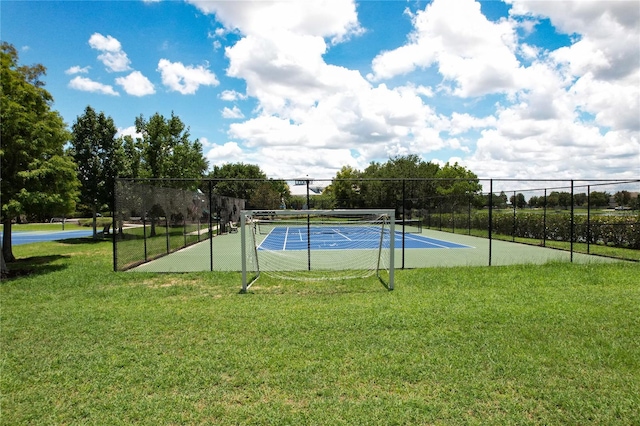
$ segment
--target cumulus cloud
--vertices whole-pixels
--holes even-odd
[[[122,87],[127,94],[140,97],[153,94],[155,93],[155,88],[148,78],[138,71],[134,71],[125,77],[119,77],[115,79],[116,83]]]
[[[119,41],[110,35],[105,36],[99,33],[94,33],[89,40],[89,44],[92,48],[103,52],[97,57],[106,67],[108,71],[117,72],[126,71],[130,69],[130,62]]]
[[[118,128],[117,134],[116,135],[117,137],[126,136],[131,136],[134,140],[137,138],[142,138],[143,136],[142,134],[137,132],[135,126],[129,126],[131,127],[123,128]]]
[[[236,106],[232,108],[225,107],[222,111],[222,117],[228,119],[241,119],[245,117],[241,110]]]
[[[371,61],[371,72],[366,78],[358,71],[327,63],[325,57],[334,45],[362,33],[353,1],[221,2],[191,0],[202,12],[215,14],[227,32],[235,32],[240,39],[224,50],[229,62],[227,76],[243,80],[246,85],[245,95],[228,89],[219,95],[220,99],[233,102],[250,97],[258,102],[252,116],[242,118],[238,107],[223,108],[222,116],[239,120],[228,125],[228,144],[213,146],[208,155],[211,165],[222,159],[259,163],[267,175],[281,177],[300,175],[330,177],[345,164],[362,169],[371,161],[382,161],[397,155],[417,154],[439,164],[455,160],[484,177],[578,176],[597,177],[626,176],[638,167],[639,89],[640,75],[636,44],[638,19],[626,17],[621,7],[596,2],[584,7],[575,2],[512,1],[511,17],[491,21],[481,13],[480,3],[469,0],[451,1],[435,0],[421,10],[408,13],[413,27],[404,44],[379,54]],[[561,30],[572,36],[571,45],[550,52],[518,38],[535,33],[537,21],[548,18]],[[434,87],[411,83],[416,73],[428,68],[442,76],[441,84]],[[606,33],[610,24],[621,41],[629,41],[631,48],[616,46]],[[492,104],[485,102],[480,114],[468,106],[492,96]],[[605,4],[598,10],[592,5]]]
[[[231,101],[242,100],[247,98],[247,96],[240,93],[234,90],[224,90],[220,95],[220,99],[227,101]]]
[[[602,2],[580,1],[545,2],[526,0],[512,0],[511,15],[518,16],[548,17],[558,30],[570,35],[579,34],[579,40],[568,47],[559,49],[554,55],[557,60],[566,64],[574,75],[582,75],[590,71],[597,78],[606,80],[624,78],[636,71],[640,60],[640,9],[635,1],[606,1]]]
[[[513,22],[506,20],[491,22],[481,13],[480,4],[472,0],[449,1],[445,0],[436,0],[423,10],[417,12],[412,18],[414,29],[407,44],[396,49],[382,53],[374,58],[372,65],[373,73],[368,77],[374,81],[379,81],[410,72],[418,68],[426,68],[435,65],[446,81],[453,82],[452,93],[457,96],[465,97],[500,92],[511,92],[516,88],[520,65],[515,54],[517,43],[516,33]]]
[[[238,144],[237,142],[227,142],[221,145],[210,143],[207,139],[206,144],[204,142],[202,147],[210,147],[205,156],[211,166],[222,165],[226,163],[230,163],[247,162],[246,155]]]
[[[204,66],[194,66],[190,65],[186,66],[179,62],[172,62],[166,59],[161,59],[158,64],[158,70],[161,74],[163,84],[172,91],[176,91],[182,94],[193,94],[198,90],[200,86],[217,86],[219,83],[214,73],[210,71]]]
[[[363,31],[358,21],[355,2],[350,0],[292,1],[259,1],[248,4],[241,2],[214,2],[207,0],[187,0],[205,13],[215,14],[217,19],[229,30],[237,30],[248,36],[255,35],[261,37],[275,31],[311,36],[328,37],[335,43],[346,40],[351,36],[359,34]]]
[[[85,77],[75,76],[69,83],[69,87],[76,90],[109,95],[114,96],[119,96],[119,93],[114,90],[112,86],[103,84],[99,82],[97,82]]]
[[[77,66],[73,66],[66,70],[65,69],[65,74],[71,75],[76,74],[85,74],[89,72],[90,66],[83,67]]]

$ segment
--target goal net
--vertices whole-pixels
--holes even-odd
[[[393,290],[395,217],[393,209],[355,209],[348,210],[242,210],[240,216],[242,265],[242,290],[246,291],[261,274],[266,274],[282,279],[305,280],[335,280],[368,277],[376,274],[389,290]]]

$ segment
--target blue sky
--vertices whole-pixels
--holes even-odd
[[[47,67],[46,87],[56,99],[54,105],[70,127],[87,105],[112,117],[122,134],[132,134],[135,117],[175,113],[190,127],[191,137],[201,140],[210,165],[237,162],[257,164],[270,176],[331,178],[345,165],[362,170],[372,161],[383,162],[394,156],[412,154],[440,164],[457,161],[484,178],[637,178],[640,174],[640,4],[636,1],[487,1],[459,0],[354,2],[350,0],[264,2],[260,1],[1,1],[1,38],[18,48],[21,64],[40,63]]]

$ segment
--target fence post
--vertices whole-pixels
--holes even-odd
[[[488,266],[492,266],[492,224],[493,202],[493,179],[490,179],[490,183],[489,206],[489,226],[488,230],[489,244],[489,262]]]
[[[166,249],[168,255],[170,252],[170,243],[169,226],[169,222],[167,216],[165,212],[165,223],[166,243]]]
[[[587,254],[590,254],[590,242],[591,237],[590,216],[590,185],[588,185],[587,188]]]
[[[116,237],[117,233],[117,220],[116,216],[117,208],[117,193],[116,195],[118,183],[117,184],[117,180],[114,184],[114,188],[112,202],[113,209],[112,212],[112,231],[113,253],[113,258],[114,272],[117,272],[117,244],[116,246],[117,241]]]
[[[147,238],[146,233],[146,210],[143,210],[143,216],[142,220],[143,226],[143,231],[144,251],[144,257],[146,263],[148,260]]]
[[[547,190],[545,187],[544,192],[543,215],[543,247],[546,247],[546,230],[547,200]]]
[[[572,263],[573,261],[574,247],[574,228],[575,224],[574,217],[574,181],[572,178],[571,183],[571,208],[570,231],[570,259]]]
[[[471,235],[471,210],[473,195],[471,194],[469,194],[468,209],[468,235]]]
[[[185,213],[185,215],[183,219],[183,225],[184,243],[184,247],[188,246],[187,245],[187,223],[186,219],[188,214],[188,210],[186,210]]]
[[[307,250],[308,270],[311,271],[311,247],[310,234],[311,236],[310,229],[310,216],[311,215],[307,214]],[[310,210],[310,196],[309,185],[310,181],[308,178],[306,181],[306,192],[307,206],[307,210]]]
[[[213,271],[213,254],[214,256],[213,249],[213,193],[212,182],[210,179],[208,182],[208,197],[209,201],[208,228],[209,248],[210,252],[210,271]]]
[[[406,210],[406,200],[405,183],[405,179],[403,179],[402,182],[402,238],[402,269],[406,268],[405,267],[405,231],[406,213],[405,208]]]
[[[516,201],[517,199],[516,192],[514,189],[513,196],[513,200],[512,205],[513,203],[513,214],[512,233],[512,242],[515,242],[516,228]]]

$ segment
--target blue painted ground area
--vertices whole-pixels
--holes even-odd
[[[75,230],[73,231],[56,231],[52,232],[48,231],[36,231],[14,232],[12,234],[12,244],[17,245],[41,242],[62,240],[67,239],[89,237],[93,235],[93,230]]]
[[[325,229],[308,233],[306,227],[292,227],[288,228],[275,230],[267,235],[257,250],[305,250],[309,248],[317,250],[333,250],[366,249],[377,248],[380,243],[380,232],[367,231],[359,232],[349,232],[339,228],[329,231]],[[405,249],[449,249],[470,248],[472,247],[447,241],[431,238],[418,234],[405,234]],[[395,232],[395,248],[401,247],[402,241],[402,232]]]

